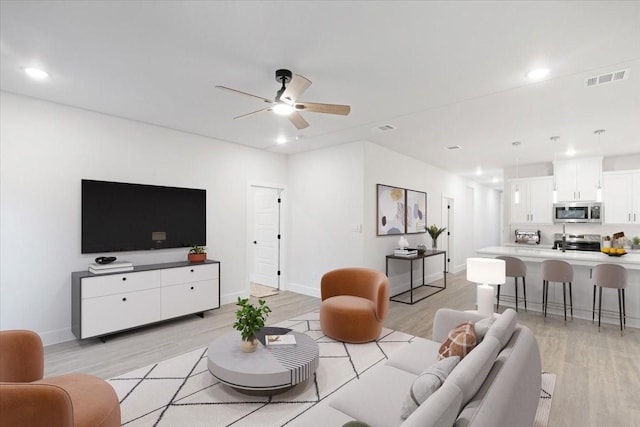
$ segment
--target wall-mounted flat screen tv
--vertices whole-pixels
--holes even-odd
[[[195,245],[206,245],[206,190],[90,180],[82,180],[82,212],[81,253],[116,252],[188,247]]]

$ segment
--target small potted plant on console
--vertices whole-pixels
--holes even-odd
[[[271,310],[262,299],[258,299],[258,306],[251,305],[248,298],[238,298],[236,305],[240,307],[236,312],[236,321],[233,325],[234,329],[238,330],[241,334],[242,339],[241,344],[241,348],[243,352],[253,352],[257,347],[258,342],[255,335],[258,331],[264,327],[265,321]]]
[[[188,261],[191,263],[205,262],[207,255],[206,248],[202,246],[195,245],[190,248],[188,255]]]
[[[434,224],[430,226],[425,228],[428,234],[431,236],[432,240],[432,248],[433,250],[437,250],[437,240],[440,235],[441,234],[446,230],[446,226],[441,228]]]
[[[632,249],[640,249],[640,237],[636,236],[632,238]]]

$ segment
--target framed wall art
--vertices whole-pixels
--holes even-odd
[[[426,217],[426,212],[427,194],[423,192],[411,190],[406,190],[406,217],[405,221],[407,234],[425,233]]]
[[[377,235],[396,235],[405,233],[405,222],[406,218],[405,209],[405,189],[379,184],[377,184]]]

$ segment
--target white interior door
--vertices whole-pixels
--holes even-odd
[[[447,251],[446,268],[447,273],[451,271],[450,267],[453,257],[453,226],[454,224],[453,217],[454,199],[442,196],[442,226],[446,228],[442,241],[442,250]]]
[[[276,288],[279,288],[279,253],[280,217],[280,188],[252,187],[253,203],[253,253],[250,280],[255,283]]]

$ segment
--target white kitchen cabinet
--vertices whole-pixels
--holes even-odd
[[[186,262],[179,262],[142,266],[138,266],[131,272],[97,275],[84,271],[72,273],[72,332],[80,339],[102,336],[124,330],[160,321],[191,314],[200,314],[206,311],[220,307],[220,262],[209,260],[202,264],[190,264]]]
[[[632,171],[608,172],[603,174],[603,185],[604,219],[605,224],[640,224],[640,170]]]
[[[598,188],[601,184],[602,162],[602,157],[560,160],[554,161],[554,174],[558,200],[559,202],[574,201],[597,201],[597,196]]]
[[[527,223],[530,224],[551,224],[553,203],[552,197],[553,187],[553,177],[537,177],[535,178],[529,178],[515,179],[510,182],[511,206],[511,224],[518,224]],[[519,203],[515,203],[515,193],[517,187],[519,194]]]

